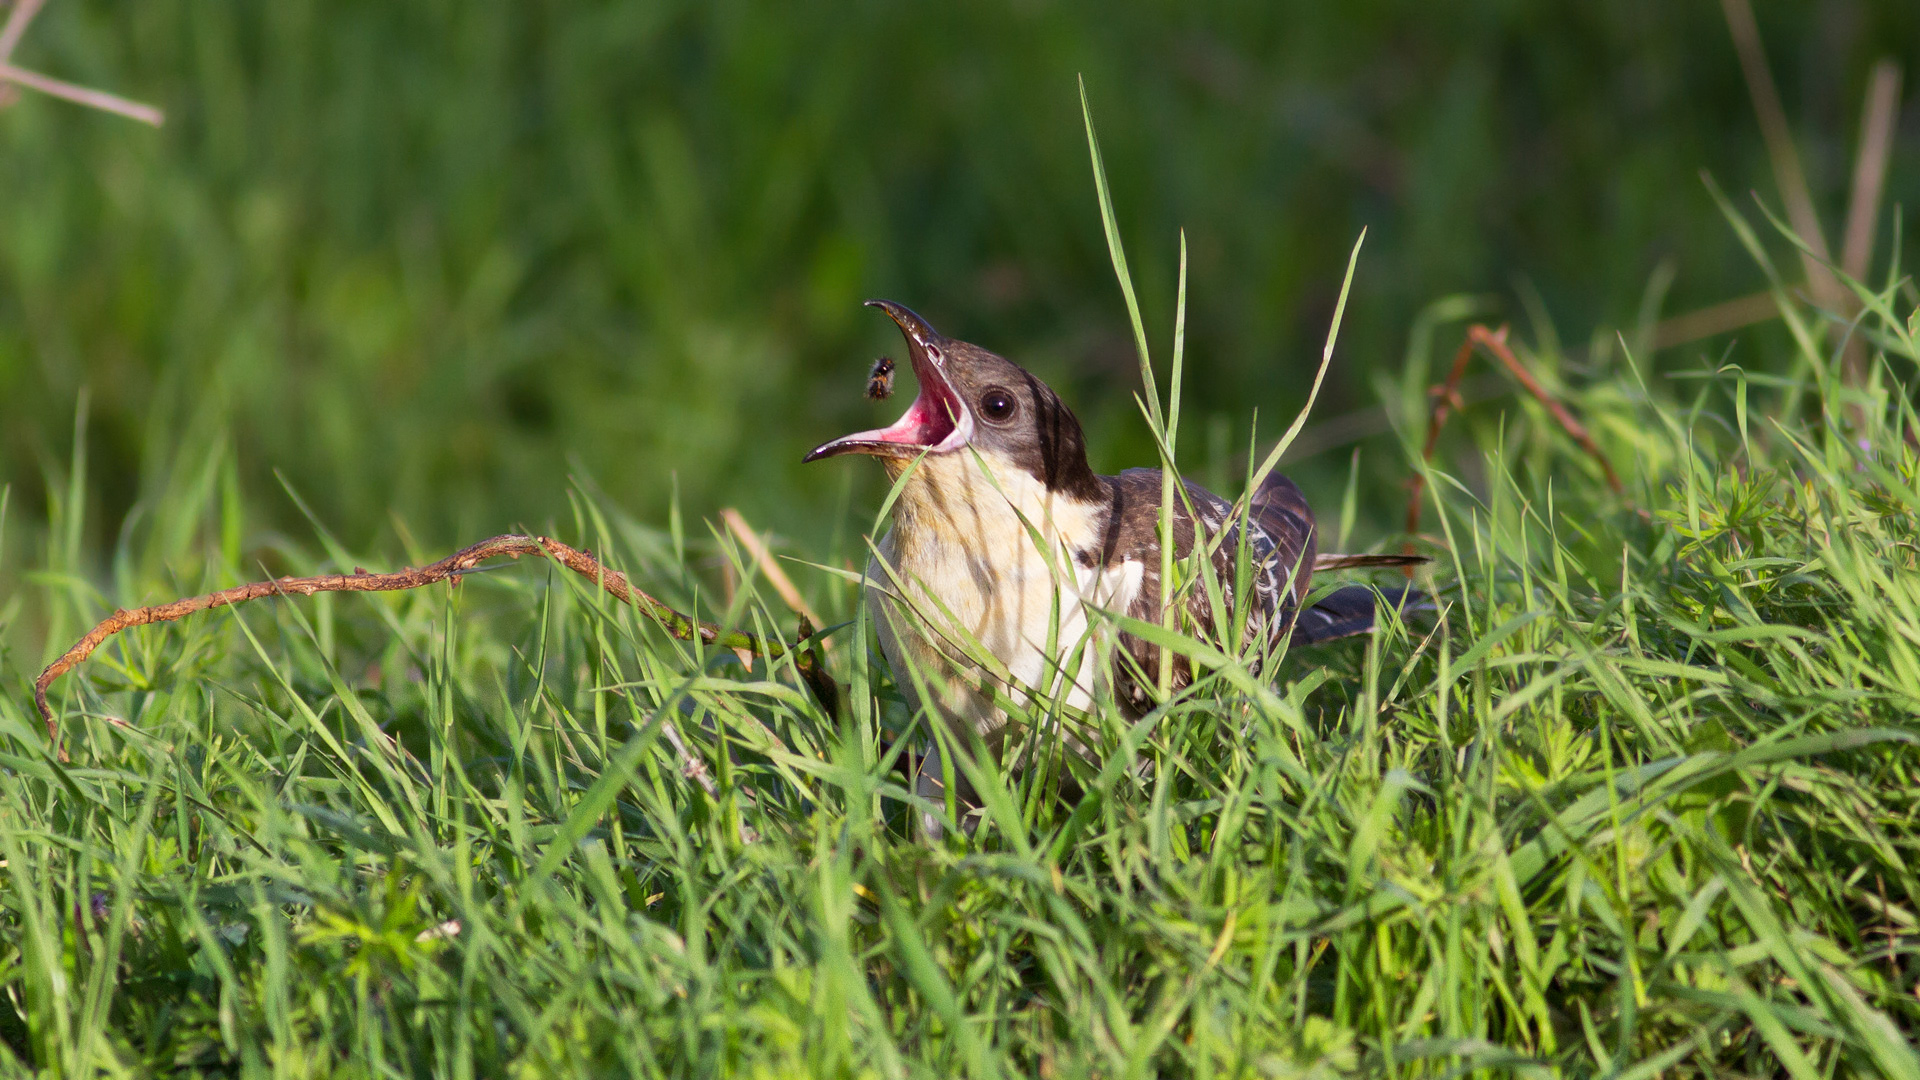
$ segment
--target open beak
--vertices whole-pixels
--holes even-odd
[[[951,354],[951,343],[914,312],[900,304],[886,300],[868,300],[867,306],[880,308],[894,320],[904,334],[919,391],[906,413],[889,427],[846,435],[818,446],[805,457],[805,462],[851,453],[910,459],[925,453],[943,453],[965,447],[973,434],[973,418],[945,376],[945,368]]]

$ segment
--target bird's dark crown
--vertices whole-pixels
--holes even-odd
[[[991,461],[1024,470],[1051,491],[1083,501],[1103,501],[1106,492],[1088,464],[1083,433],[1077,418],[1050,387],[1019,365],[978,346],[944,337],[907,307],[884,299],[867,302],[883,310],[898,324],[906,340],[919,391],[907,413],[889,427],[849,435],[818,446],[805,459],[809,461],[853,452],[908,461],[923,454],[955,454],[972,449]]]

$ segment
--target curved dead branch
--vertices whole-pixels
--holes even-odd
[[[797,670],[830,715],[838,716],[837,687],[825,670],[816,647],[806,645],[815,629],[803,619],[799,641],[792,645],[735,631],[684,614],[632,585],[625,574],[607,567],[591,554],[551,538],[508,534],[481,541],[429,566],[384,574],[356,573],[271,579],[158,605],[116,611],[93,628],[41,673],[34,686],[35,704],[59,753],[59,724],[48,702],[47,690],[54,681],[83,662],[113,635],[132,627],[178,620],[194,613],[271,596],[310,595],[329,592],[383,592],[409,590],[445,581],[456,583],[481,562],[502,556],[541,555],[600,585],[610,595],[641,610],[675,638],[747,651],[771,659],[792,653]]]
[[[1624,488],[1610,461],[1585,428],[1560,401],[1551,394],[1516,357],[1507,343],[1509,328],[1505,324],[1494,330],[1479,323],[1469,327],[1445,383],[1431,389],[1432,407],[1422,456],[1427,462],[1432,460],[1440,433],[1451,414],[1464,406],[1457,389],[1476,348],[1499,361],[1516,380],[1551,413],[1566,434],[1582,447],[1597,463],[1610,489],[1617,495],[1624,496]],[[1419,531],[1425,475],[1417,471],[1409,481],[1410,492],[1405,530],[1410,539]]]

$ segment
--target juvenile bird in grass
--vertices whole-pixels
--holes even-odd
[[[970,343],[947,338],[902,304],[873,300],[901,328],[919,389],[907,413],[889,427],[847,435],[814,448],[806,462],[850,453],[877,456],[900,487],[889,532],[878,542],[865,576],[866,597],[879,640],[904,696],[949,724],[963,747],[976,734],[996,753],[1010,731],[994,691],[1009,701],[1049,689],[1072,708],[1088,709],[1104,685],[1129,715],[1149,711],[1158,688],[1160,649],[1132,633],[1117,633],[1106,666],[1096,638],[1108,624],[1089,609],[1101,609],[1158,625],[1162,620],[1161,469],[1138,468],[1100,476],[1089,465],[1080,423],[1052,389],[1018,365]],[[1366,632],[1375,626],[1375,592],[1349,586],[1307,605],[1310,579],[1316,569],[1410,564],[1409,557],[1320,555],[1312,509],[1292,481],[1272,473],[1254,493],[1243,516],[1226,500],[1187,481],[1170,518],[1175,557],[1185,567],[1197,544],[1210,545],[1217,588],[1190,583],[1181,613],[1185,630],[1213,642],[1229,637],[1215,624],[1221,616],[1241,621],[1242,658],[1253,670],[1287,638],[1309,644]],[[937,746],[921,762],[915,790],[937,801],[943,768]],[[1186,658],[1174,657],[1169,675],[1175,691],[1191,683]],[[1245,599],[1234,597],[1235,566],[1245,547]]]

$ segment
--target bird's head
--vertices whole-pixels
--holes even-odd
[[[870,300],[867,305],[884,310],[902,330],[919,390],[907,412],[891,426],[847,435],[816,447],[804,458],[807,462],[849,453],[870,454],[901,466],[921,456],[960,454],[971,449],[996,466],[1022,469],[1053,491],[1089,500],[1102,499],[1103,492],[1087,461],[1083,433],[1077,419],[1050,387],[1016,364],[975,345],[945,337],[909,308],[888,300]]]

